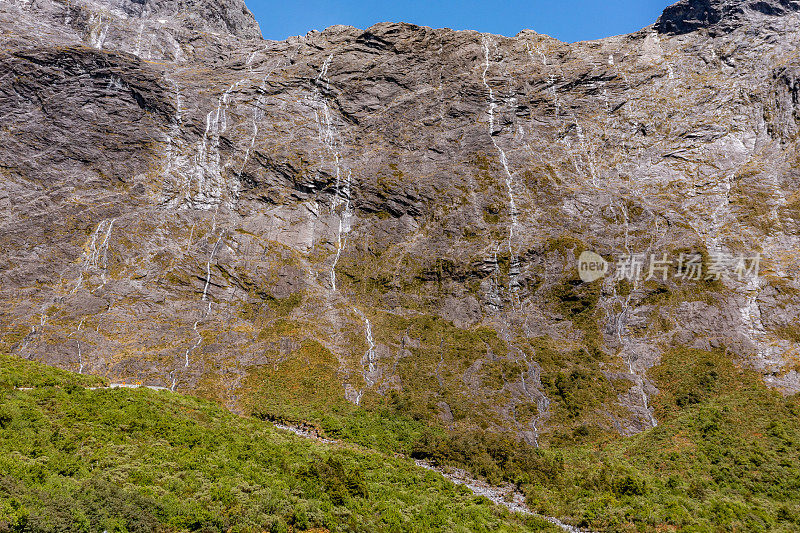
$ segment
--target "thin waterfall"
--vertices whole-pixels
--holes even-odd
[[[518,224],[518,212],[516,200],[513,190],[513,176],[510,169],[505,151],[500,146],[495,138],[495,111],[498,106],[494,96],[494,91],[487,81],[487,73],[490,67],[489,48],[491,43],[490,39],[484,37],[482,42],[485,62],[482,74],[482,81],[488,92],[488,106],[489,124],[488,133],[494,147],[498,153],[505,175],[505,180],[508,196],[509,211],[511,219],[509,227],[508,248],[510,257],[509,276],[509,283],[512,300],[512,305],[516,306],[518,302],[518,276],[520,272],[520,266],[514,250],[514,244],[515,231]]]
[[[330,83],[327,76],[334,54],[330,54],[324,62],[316,79],[313,96],[315,117],[318,130],[318,137],[320,141],[327,149],[333,160],[335,179],[335,190],[331,205],[331,213],[338,214],[339,218],[336,245],[336,251],[329,275],[332,291],[337,292],[336,277],[336,269],[346,242],[346,236],[351,228],[350,220],[352,216],[351,207],[351,193],[352,171],[343,166],[340,150],[341,143],[331,110],[321,89],[330,91]],[[347,176],[342,179],[343,174]]]

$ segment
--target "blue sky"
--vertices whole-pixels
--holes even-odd
[[[302,35],[311,30],[321,30],[333,24],[344,24],[365,28],[382,21],[406,22],[438,28],[469,29],[509,36],[513,36],[523,29],[531,29],[569,42],[593,39],[636,31],[654,22],[666,6],[677,0],[511,0],[507,1],[445,0],[403,0],[386,2],[359,0],[245,0],[259,22],[265,39],[281,40],[293,35]]]

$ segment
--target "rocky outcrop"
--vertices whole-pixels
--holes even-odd
[[[238,410],[251,408],[268,383],[290,383],[269,394],[294,391],[297,373],[309,372],[314,389],[369,407],[390,398],[448,425],[513,431],[533,445],[591,428],[630,434],[657,424],[650,401],[659,391],[649,372],[665,351],[683,347],[723,350],[784,391],[798,391],[798,232],[797,75],[786,61],[800,43],[792,2],[768,12],[762,3],[680,3],[667,10],[656,26],[630,35],[570,45],[527,30],[513,38],[389,23],[362,30],[341,25],[282,42],[263,41],[242,4],[207,1],[190,9],[179,3],[72,3],[0,1],[0,110],[0,245],[0,348],[66,368],[211,396]],[[687,276],[687,258],[737,257],[761,255],[760,271],[727,265],[722,276]],[[591,250],[612,263],[607,276],[589,283],[579,277],[578,257]],[[646,258],[639,279],[615,279],[627,266],[619,258],[638,254]],[[672,261],[663,271],[647,272],[653,257]]]
[[[200,32],[207,31],[226,33],[239,38],[250,39],[256,39],[261,38],[260,28],[251,13],[242,0],[232,0],[216,2],[200,2],[180,0],[110,0],[108,4],[111,10],[119,10],[128,17],[148,20],[169,19],[180,24],[187,29]]]
[[[689,33],[704,28],[713,33],[726,33],[748,24],[761,22],[767,17],[775,17],[782,16],[792,13],[800,12],[800,3],[796,0],[682,0],[667,8],[656,23],[655,28],[661,33],[677,35]]]

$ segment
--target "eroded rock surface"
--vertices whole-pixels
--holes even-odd
[[[684,347],[725,350],[784,391],[798,392],[798,273],[800,72],[795,66],[800,35],[797,2],[684,1],[668,9],[656,25],[630,35],[570,45],[528,30],[512,38],[388,23],[364,30],[340,26],[279,42],[261,40],[257,25],[242,3],[2,1],[1,5],[0,148],[0,332],[3,349],[61,367],[202,394],[243,410],[258,402],[261,384],[289,373],[310,372],[340,397],[366,406],[396,393],[447,425],[513,430],[533,445],[582,426],[629,434],[657,425],[649,400],[659,391],[647,374],[666,350]],[[621,254],[763,254],[759,275],[696,281],[681,279],[673,266],[666,281],[617,282],[612,274],[590,284],[578,278],[577,257],[587,249],[612,261]]]

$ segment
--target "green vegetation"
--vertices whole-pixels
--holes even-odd
[[[388,531],[525,531],[554,530],[541,519],[517,517],[431,472],[417,468],[411,461],[351,446],[318,444],[280,431],[259,420],[238,417],[209,402],[161,391],[109,389],[89,390],[77,385],[85,378],[9,358],[3,358],[4,382],[38,386],[33,390],[2,389],[0,405],[0,531],[131,531]]]
[[[93,387],[105,385],[106,381],[99,377],[77,374],[53,368],[37,362],[24,360],[18,357],[0,354],[0,392],[7,389],[20,388],[47,387],[65,387],[76,386]]]
[[[592,318],[597,311],[596,287],[568,283],[549,288],[552,306],[587,334],[583,341],[558,346],[545,337],[509,345],[490,327],[458,328],[439,318],[423,315],[408,317],[372,312],[376,341],[387,346],[404,333],[415,342],[395,347],[404,351],[397,368],[403,391],[365,392],[360,407],[345,400],[341,382],[363,389],[360,373],[346,375],[338,358],[318,342],[301,338],[301,325],[282,317],[284,301],[270,301],[274,314],[263,340],[295,339],[284,344],[270,343],[268,364],[252,371],[243,387],[250,395],[243,403],[253,419],[238,418],[208,402],[154,391],[84,390],[103,381],[4,356],[0,370],[0,530],[45,531],[67,529],[134,531],[164,530],[299,531],[315,528],[343,531],[514,530],[540,527],[536,520],[525,523],[393,455],[398,453],[467,469],[493,483],[510,482],[523,489],[533,510],[599,531],[798,531],[800,520],[800,400],[768,389],[759,374],[738,368],[726,351],[671,350],[649,374],[661,393],[651,399],[660,427],[626,439],[600,428],[607,424],[616,394],[626,391],[625,384],[607,379],[596,368],[614,361],[591,343]],[[540,364],[542,384],[552,402],[539,449],[522,445],[512,433],[500,433],[492,423],[504,401],[503,385],[519,378],[525,357]],[[347,441],[348,445],[323,446],[276,432],[263,419],[307,424],[326,436]],[[517,422],[533,419],[537,406],[519,403],[515,412]],[[359,357],[361,331],[345,339]],[[652,299],[671,299],[675,293],[653,287]],[[445,402],[452,419],[440,420],[441,404]],[[286,299],[285,310],[300,303]]]
[[[343,396],[341,384],[337,375],[338,362],[331,352],[315,341],[304,341],[299,348],[274,365],[261,367],[248,373],[245,390],[250,391],[249,404],[250,413],[262,419],[279,420],[294,423],[313,419],[315,415],[331,411],[340,411],[347,412],[350,405]]]
[[[514,436],[464,424],[436,425],[429,409],[431,402],[414,393],[391,393],[360,408],[337,400],[330,409],[295,396],[293,421],[307,420],[325,434],[387,452],[401,452],[443,464],[464,467],[494,483],[511,481],[525,490],[531,508],[543,514],[567,518],[573,523],[599,531],[796,531],[800,526],[800,402],[797,397],[786,398],[767,388],[757,373],[738,368],[728,353],[678,349],[668,352],[649,376],[661,391],[653,400],[660,426],[627,439],[598,429],[579,410],[604,400],[597,394],[614,394],[595,382],[590,387],[580,367],[581,357],[588,361],[594,356],[583,348],[560,353],[541,338],[533,346],[544,368],[564,367],[563,372],[543,372],[543,381],[554,404],[552,417],[563,427],[539,449],[522,445]],[[502,344],[496,337],[476,331],[471,334],[496,345],[496,352],[503,353]],[[448,331],[435,320],[427,324],[434,338]],[[459,345],[462,350],[469,347],[466,336]],[[404,324],[418,329],[421,324]],[[417,330],[414,336],[425,339]]]
[[[800,417],[798,397],[786,398],[768,389],[756,373],[737,368],[727,353],[679,349],[668,353],[652,375],[662,392],[656,399],[656,417],[662,422],[659,427],[636,436],[562,451],[566,467],[561,475],[527,489],[530,505],[540,511],[575,517],[578,523],[607,531],[651,530],[712,531],[796,531],[800,525]]]

